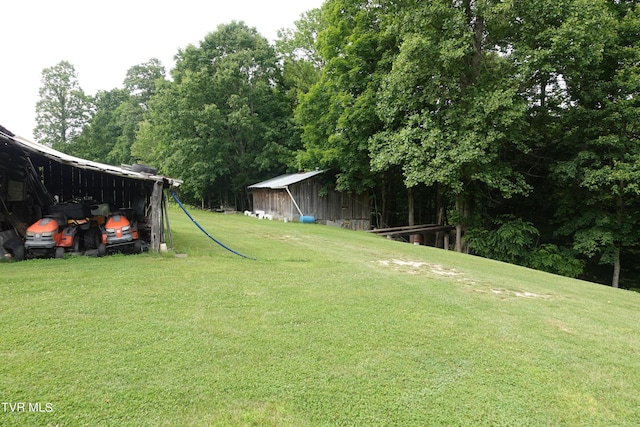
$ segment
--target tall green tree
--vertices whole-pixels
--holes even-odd
[[[325,27],[321,8],[316,8],[303,13],[299,20],[295,21],[293,28],[282,29],[278,31],[278,38],[275,43],[276,50],[283,62],[283,79],[286,86],[290,90],[293,101],[297,102],[299,96],[308,92],[312,85],[316,83],[320,78],[324,63],[316,48],[317,36]]]
[[[559,232],[573,237],[574,248],[590,258],[612,266],[611,284],[615,287],[619,286],[622,267],[621,256],[625,250],[636,248],[640,243],[638,228],[640,221],[640,129],[638,122],[640,115],[640,72],[637,67],[640,62],[640,7],[632,2],[594,2],[590,3],[591,21],[577,37],[588,40],[588,49],[595,54],[597,59],[568,70],[564,76],[571,105],[567,110],[565,125],[567,131],[564,142],[567,154],[554,168],[554,177],[559,185],[558,193],[562,195],[559,213],[563,226]]]
[[[71,152],[81,157],[114,165],[127,164],[137,161],[136,156],[131,152],[131,148],[135,141],[140,124],[144,119],[148,101],[154,94],[157,86],[165,79],[165,70],[159,60],[153,58],[149,61],[129,68],[123,83],[124,88],[118,88],[107,91],[98,91],[93,100],[93,107],[94,113],[90,121],[76,141]]]
[[[126,90],[122,89],[114,89],[109,91],[98,91],[93,99],[93,103],[94,113],[88,125],[85,126],[81,134],[77,137],[75,142],[71,148],[70,153],[79,157],[91,160],[105,163],[109,163],[109,155],[115,144],[122,134],[122,128],[118,122],[117,113],[117,109],[129,100],[130,96]]]
[[[239,207],[247,206],[248,200],[245,189],[248,184],[286,168],[298,146],[296,137],[290,126],[291,106],[282,89],[281,74],[275,50],[258,32],[240,21],[218,26],[216,31],[208,34],[198,46],[190,45],[178,53],[176,68],[172,71],[173,82],[164,84],[149,102],[149,127],[145,129],[144,140],[156,146],[156,154],[166,172],[185,179],[185,192],[209,205],[234,204]]]
[[[160,82],[166,79],[166,69],[160,60],[156,58],[151,58],[148,62],[136,65],[128,69],[125,78],[123,82],[124,88],[144,108],[151,96],[155,94],[157,86]]]
[[[134,163],[136,160],[132,154],[131,148],[135,141],[140,124],[144,119],[144,115],[146,108],[139,100],[136,96],[129,96],[126,100],[117,107],[113,113],[114,125],[118,127],[119,131],[119,135],[116,139],[111,141],[112,147],[107,156],[106,163],[117,165]]]
[[[77,73],[73,65],[66,61],[62,61],[56,65],[42,70],[41,85],[39,92],[39,99],[36,104],[36,126],[34,130],[34,137],[38,142],[62,151],[68,151],[70,146],[90,119],[90,98],[85,95],[79,84]]]
[[[508,159],[526,150],[520,139],[527,104],[518,96],[519,81],[516,70],[498,46],[504,43],[499,32],[495,34],[490,32],[503,18],[502,2],[467,0],[456,2],[438,0],[427,3],[414,1],[404,10],[397,24],[402,30],[400,52],[394,60],[391,72],[386,76],[377,95],[377,112],[385,127],[371,139],[372,163],[375,169],[384,170],[394,166],[401,167],[407,188],[420,184],[441,187],[454,209],[451,218],[457,225],[456,249],[463,250],[462,234],[479,202],[478,195],[487,194],[506,198],[529,191],[530,187]]]
[[[364,192],[374,187],[379,178],[370,171],[368,139],[382,128],[382,122],[375,113],[376,94],[384,75],[391,69],[391,60],[397,50],[397,34],[390,26],[393,22],[392,18],[404,2],[374,2],[363,0],[328,0],[322,7],[323,28],[317,36],[316,48],[324,64],[323,71],[319,81],[302,97],[296,112],[296,118],[303,128],[302,139],[305,147],[298,157],[301,168],[324,168],[338,170],[337,189]]]

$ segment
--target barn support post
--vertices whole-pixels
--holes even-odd
[[[154,251],[159,252],[162,241],[163,215],[162,216],[163,204],[162,206],[163,185],[163,181],[155,181],[150,201],[151,207],[151,249]]]
[[[164,218],[166,223],[166,227],[169,240],[169,247],[172,251],[174,249],[173,242],[172,233],[170,225],[169,218],[167,202],[167,196],[166,196],[163,191],[163,206]]]
[[[292,194],[289,189],[287,185],[285,188],[285,189],[290,197],[301,217],[302,216],[304,215],[301,210]]]

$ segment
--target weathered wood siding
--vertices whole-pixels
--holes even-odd
[[[304,181],[290,185],[289,190],[295,199],[303,214],[313,216],[319,222],[356,230],[368,230],[370,226],[370,210],[367,196],[348,193],[343,193],[331,190],[324,196],[319,195],[321,188],[318,178],[311,178]],[[279,220],[286,218],[294,221],[299,220],[300,214],[285,189],[253,189],[253,211],[261,210]]]

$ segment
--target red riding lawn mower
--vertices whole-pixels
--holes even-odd
[[[57,212],[48,215],[36,222],[28,228],[26,232],[24,245],[27,257],[42,257],[53,256],[56,258],[63,258],[66,252],[80,252],[80,242],[79,229],[86,226],[88,228],[89,224],[88,220],[74,220],[69,221],[66,214],[62,212]]]
[[[98,246],[98,255],[102,256],[108,253],[115,252],[143,253],[144,248],[142,242],[139,237],[138,227],[136,221],[130,221],[125,211],[115,211],[110,215],[105,224],[101,228],[102,238],[101,242]]]
[[[96,223],[91,218],[90,202],[71,202],[48,206],[49,214],[32,224],[26,231],[24,245],[27,258],[42,257],[48,257],[63,258],[66,252],[79,253],[84,249],[96,248],[99,240],[99,234]]]

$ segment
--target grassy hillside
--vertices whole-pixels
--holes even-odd
[[[31,261],[0,265],[0,425],[123,426],[270,426],[553,425],[640,425],[640,295],[451,252],[394,242],[372,235],[316,225],[262,221],[247,217],[198,212],[193,215],[214,237],[256,260],[239,258],[210,241],[177,209],[170,216],[177,251],[187,257],[147,255]]]

